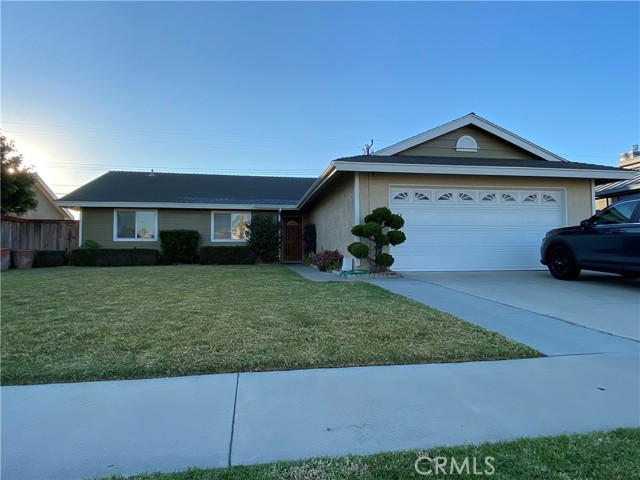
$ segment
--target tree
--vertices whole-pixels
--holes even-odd
[[[35,186],[36,178],[35,174],[27,168],[22,168],[22,155],[16,153],[13,140],[9,141],[4,135],[0,135],[1,167],[1,210],[2,214],[8,214],[21,215],[37,207],[37,200]]]
[[[369,256],[371,248],[362,242],[354,242],[347,247],[348,251],[356,258],[363,259],[367,259],[371,266],[371,271],[375,273],[388,270],[394,263],[394,259],[391,254],[383,252],[384,247],[390,245],[395,246],[403,243],[406,239],[405,234],[400,230],[404,225],[404,220],[400,215],[392,213],[390,209],[386,207],[380,207],[373,210],[370,214],[365,217],[365,223],[357,225],[352,228],[351,233],[359,237],[363,237],[369,241],[373,248],[373,255]]]
[[[249,233],[247,244],[264,263],[275,263],[279,261],[280,243],[280,224],[277,218],[272,215],[259,213],[252,216],[250,221],[247,226]]]

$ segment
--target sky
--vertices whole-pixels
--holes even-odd
[[[1,130],[60,197],[109,170],[161,171],[255,175],[318,176],[333,159],[361,154],[364,145],[373,139],[375,151],[472,112],[568,160],[616,166],[619,154],[640,143],[640,2],[251,2],[1,2],[1,7]]]

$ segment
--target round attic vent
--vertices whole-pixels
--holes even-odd
[[[456,144],[456,151],[469,152],[477,152],[478,148],[476,140],[472,137],[468,135],[462,135],[458,140]]]

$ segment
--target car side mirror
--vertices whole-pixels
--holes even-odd
[[[591,219],[585,219],[580,222],[580,227],[585,230],[590,230],[592,226]]]

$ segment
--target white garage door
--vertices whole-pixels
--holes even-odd
[[[390,208],[395,213],[400,213],[405,221],[406,243],[390,249],[395,259],[393,270],[456,271],[542,269],[539,259],[539,249],[541,241],[546,231],[563,225],[564,196],[561,190],[518,189],[498,188],[493,189],[430,187],[411,187],[391,186],[390,191]]]

